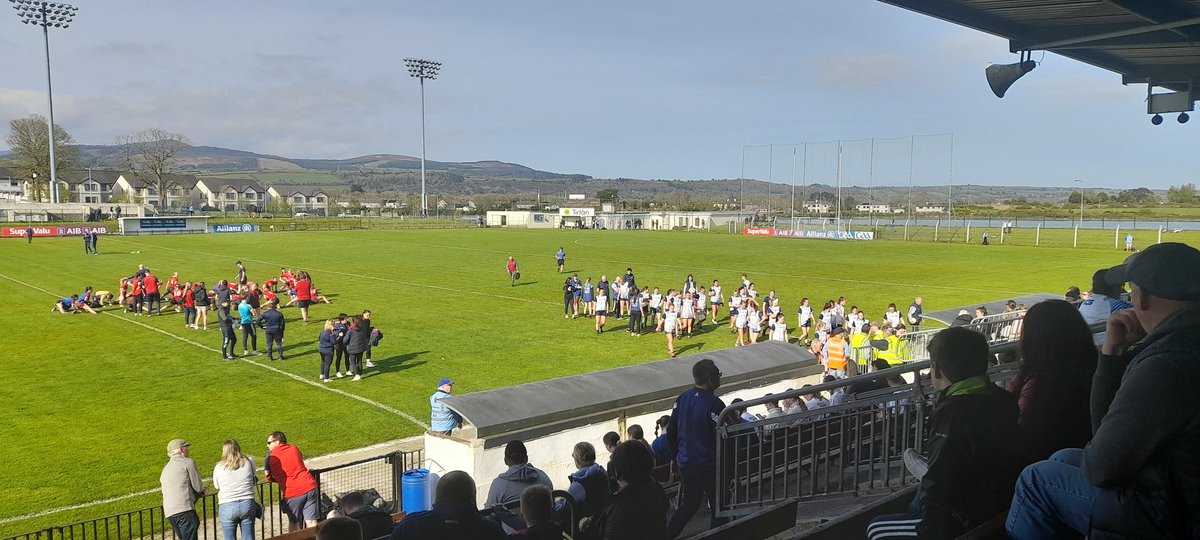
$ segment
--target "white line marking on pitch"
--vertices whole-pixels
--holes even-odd
[[[325,385],[263,363],[246,358],[240,358],[239,360],[290,378],[316,388],[331,392],[366,404],[401,417],[424,429],[428,429],[429,425],[402,411],[367,398]],[[108,312],[99,313],[142,327],[205,350],[215,353],[221,352],[219,350],[135,320]],[[46,293],[57,298],[59,296],[50,291],[21,281],[0,273],[3,278],[33,289]]]

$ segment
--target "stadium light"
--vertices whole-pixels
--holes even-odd
[[[48,30],[51,27],[67,29],[79,8],[68,4],[47,2],[36,0],[10,0],[19,17],[23,23],[42,27],[43,31],[45,49],[49,116],[49,128],[50,194],[52,203],[60,203],[57,181],[53,105]]]
[[[425,119],[424,102],[424,80],[436,80],[441,66],[441,62],[412,58],[404,58],[410,76],[419,79],[421,90],[421,141],[422,145],[421,154],[421,213],[423,217],[427,216],[426,177],[425,157],[426,153]]]

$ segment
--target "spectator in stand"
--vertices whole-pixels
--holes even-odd
[[[1097,353],[1090,330],[1074,307],[1062,300],[1049,300],[1034,305],[1025,315],[1026,327],[1019,344],[1021,362],[1018,374],[1010,383],[1008,389],[1019,398],[1019,424],[1023,432],[1023,440],[1027,445],[1029,462],[1047,459],[1058,449],[1083,447],[1091,438],[1089,400],[1092,378],[1096,368]]]
[[[288,444],[286,435],[282,432],[276,431],[269,435],[267,441],[268,454],[266,460],[265,476],[267,481],[277,483],[283,498],[283,510],[289,520],[289,532],[315,526],[319,515],[319,495],[314,478],[306,467],[300,450],[296,447]]]
[[[414,513],[407,516],[396,527],[391,536],[392,540],[464,539],[483,540],[502,540],[508,538],[498,523],[480,516],[476,504],[476,483],[465,471],[452,471],[441,477],[436,486],[432,510]]]
[[[644,437],[644,429],[638,424],[632,424],[627,429],[628,440],[636,441],[642,444],[649,450],[653,453],[650,442],[646,441]]]
[[[520,497],[520,512],[523,519],[526,524],[526,528],[509,535],[509,539],[536,540],[563,540],[567,539],[561,527],[553,520],[553,495],[550,487],[538,484],[525,488]]]
[[[519,499],[526,488],[532,485],[541,485],[553,489],[553,484],[546,473],[530,464],[526,447],[522,441],[514,440],[506,444],[504,452],[504,462],[508,469],[502,473],[492,482],[485,500],[484,507],[489,508],[510,503]]]
[[[339,510],[346,517],[354,520],[360,525],[362,537],[366,540],[371,540],[387,536],[393,532],[395,525],[390,514],[370,504],[364,491],[352,491],[339,498],[337,504]]]
[[[621,441],[618,433],[614,431],[611,431],[604,434],[602,438],[603,443],[607,452],[611,453]]]
[[[452,410],[440,401],[452,395],[454,383],[451,379],[443,378],[438,383],[437,391],[430,397],[431,411],[431,431],[445,435],[450,435],[453,429],[461,427],[462,419],[457,412]]]
[[[678,508],[672,516],[668,526],[668,538],[676,538],[698,509],[703,500],[707,498],[711,512],[709,528],[717,528],[723,521],[716,516],[717,503],[716,490],[716,423],[726,404],[713,393],[720,386],[722,373],[711,359],[703,359],[694,364],[692,370],[695,387],[684,392],[678,397],[673,407],[668,433],[671,440],[672,461],[675,465],[681,482]]]
[[[733,409],[736,414],[738,421],[733,423],[739,423],[753,422],[759,420],[760,418],[754,414],[748,412],[748,408],[742,406],[742,408]],[[742,398],[734,398],[729,405],[735,405],[744,401]]]
[[[843,404],[847,401],[846,390],[847,386],[840,386],[830,392],[829,402],[829,406],[835,406]],[[823,378],[823,383],[835,382],[837,379],[827,375]]]
[[[964,326],[969,325],[973,319],[968,310],[962,308],[958,313],[955,319],[951,322],[950,327]]]
[[[1068,288],[1067,292],[1064,295],[1063,300],[1067,302],[1077,309],[1083,301],[1080,289],[1076,285]]]
[[[318,540],[364,540],[363,529],[359,522],[346,516],[335,516],[324,521],[317,526],[315,538]]]
[[[574,447],[572,455],[577,471],[569,475],[569,485],[567,491],[573,498],[575,503],[574,512],[574,518],[578,521],[583,518],[592,516],[601,510],[607,499],[609,492],[609,476],[603,467],[596,463],[596,456],[595,449],[592,444],[585,441],[577,443]],[[564,507],[560,504],[555,511],[562,512]]]
[[[822,408],[829,407],[830,403],[828,399],[824,397],[823,393],[819,391],[802,395],[804,399],[804,404],[807,410],[812,410]],[[812,387],[812,384],[804,384],[801,389]]]
[[[1093,284],[1088,298],[1079,305],[1078,310],[1087,325],[1099,324],[1107,321],[1111,314],[1132,308],[1132,304],[1119,299],[1124,292],[1122,284],[1111,285],[1105,282],[1105,273],[1108,269],[1100,269],[1093,276]]]
[[[284,334],[286,323],[283,315],[278,311],[276,302],[269,302],[262,314],[258,317],[258,323],[264,330],[266,336],[268,353],[269,360],[275,360],[274,355],[274,350],[277,345],[279,352],[279,360],[284,360]]]
[[[1200,445],[1200,402],[1195,398],[1200,377],[1200,284],[1195,272],[1200,266],[1200,250],[1180,243],[1157,244],[1127,258],[1123,264],[1106,271],[1105,280],[1113,285],[1129,282],[1133,309],[1116,312],[1107,320],[1107,332],[1093,381],[1090,402],[1092,441],[1083,449],[1067,449],[1026,468],[1017,484],[1006,526],[1008,534],[1016,540],[1087,535],[1092,538],[1200,538],[1200,474],[1195,457]]]
[[[906,514],[877,516],[868,527],[867,536],[872,540],[883,538],[954,538],[989,520],[1008,505],[1013,485],[1022,465],[1022,449],[1019,443],[1017,399],[994,384],[987,377],[989,354],[987,342],[981,334],[960,326],[939,331],[929,343],[932,383],[938,394],[926,443],[928,451],[927,472],[914,474],[921,477],[917,493]]]
[[[213,487],[218,490],[218,515],[225,540],[236,540],[237,532],[240,526],[242,540],[254,540],[254,522],[259,509],[255,500],[256,468],[251,457],[243,455],[237,440],[228,440],[223,443],[221,461],[213,468]]]
[[[650,446],[655,459],[655,464],[657,468],[671,463],[671,453],[669,449],[669,438],[667,432],[669,428],[670,419],[670,415],[663,415],[656,421],[655,430],[655,439]]]
[[[189,456],[190,443],[181,439],[172,439],[167,446],[167,454],[169,459],[160,476],[161,491],[163,498],[163,514],[174,532],[177,540],[198,540],[199,517],[195,509],[196,500],[206,493],[195,463]]]
[[[603,510],[593,518],[585,519],[581,527],[587,537],[606,540],[657,540],[665,538],[669,501],[661,486],[652,476],[654,465],[653,456],[643,445],[635,441],[625,441],[613,451],[611,475],[617,478],[619,489],[610,496]]]

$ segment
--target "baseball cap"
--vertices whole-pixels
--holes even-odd
[[[191,445],[188,441],[181,439],[172,439],[167,446],[167,451],[168,455],[172,455],[181,449],[185,447],[189,447]]]
[[[453,386],[455,382],[448,378],[442,378],[439,382],[437,386],[440,387],[445,385],[449,385]]]
[[[1200,301],[1200,279],[1196,279],[1196,268],[1200,268],[1200,250],[1185,244],[1172,242],[1153,245],[1126,258],[1123,264],[1108,269],[1105,273],[1105,281],[1110,284],[1135,283],[1148,294],[1169,300]]]

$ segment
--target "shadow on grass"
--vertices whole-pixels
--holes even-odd
[[[695,349],[702,349],[704,344],[702,343],[692,343],[685,346],[676,348],[676,356],[690,350]]]
[[[537,284],[538,282],[534,281],[531,281],[527,282],[520,282],[515,284],[514,286],[524,286]]]
[[[407,353],[390,357],[385,359],[375,359],[376,368],[372,368],[372,375],[397,372],[409,369],[425,364],[425,360],[414,361],[420,356],[428,354],[431,351],[417,351]]]

